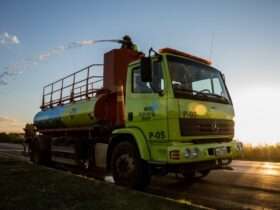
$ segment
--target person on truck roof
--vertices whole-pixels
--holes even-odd
[[[137,52],[138,52],[138,48],[136,44],[133,43],[131,37],[127,35],[125,35],[122,40],[123,41],[121,47],[123,49],[131,49]]]

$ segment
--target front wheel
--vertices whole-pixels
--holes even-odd
[[[129,142],[125,141],[118,144],[114,147],[111,160],[111,168],[113,175],[114,180],[116,184],[128,187],[130,188],[141,189],[145,188],[149,183],[150,181],[150,175],[147,163],[143,161],[140,157],[139,153],[135,145]]]

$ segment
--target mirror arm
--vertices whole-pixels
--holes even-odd
[[[161,55],[155,50],[151,47],[149,50],[149,57],[151,57],[151,54],[152,52],[157,56]]]
[[[164,96],[164,92],[165,91],[162,90],[158,91],[159,96]]]
[[[164,91],[162,90],[157,90],[154,86],[152,82],[149,82],[149,84],[151,88],[153,91],[154,92],[159,94],[159,96],[163,96],[164,95]]]
[[[158,61],[161,61],[162,57],[162,55],[160,55],[157,51],[152,48],[150,48],[149,51],[149,57],[151,57],[151,53],[153,52],[155,56],[155,57],[159,59]]]

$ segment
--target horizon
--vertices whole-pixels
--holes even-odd
[[[73,1],[61,1],[57,3],[39,2],[33,0],[23,3],[19,1],[4,1],[0,10],[0,107],[0,131],[22,131],[24,124],[32,122],[33,117],[39,109],[43,86],[53,81],[93,63],[99,63],[103,60],[102,54],[110,49],[119,46],[114,44],[94,45],[93,40],[106,39],[117,39],[128,33],[141,50],[146,53],[151,46],[156,49],[170,47],[190,53],[200,57],[211,58],[213,65],[225,74],[228,88],[233,101],[235,112],[235,138],[254,145],[280,143],[280,131],[277,118],[280,114],[280,61],[279,57],[280,53],[280,29],[278,21],[280,14],[278,10],[280,2],[273,0],[264,1],[250,0],[245,2],[240,0],[232,2],[212,1],[214,2],[192,1],[185,2],[179,1],[175,3],[156,1],[151,2],[147,1],[138,2],[122,1],[116,4],[110,2],[88,1],[81,3]],[[73,11],[80,11],[73,16]]]

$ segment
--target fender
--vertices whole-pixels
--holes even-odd
[[[141,159],[146,160],[150,160],[150,153],[149,146],[148,146],[146,138],[143,133],[139,128],[133,127],[129,127],[127,128],[123,128],[117,129],[112,132],[113,136],[116,136],[122,134],[128,134],[134,137],[135,142],[138,148],[141,158]]]

